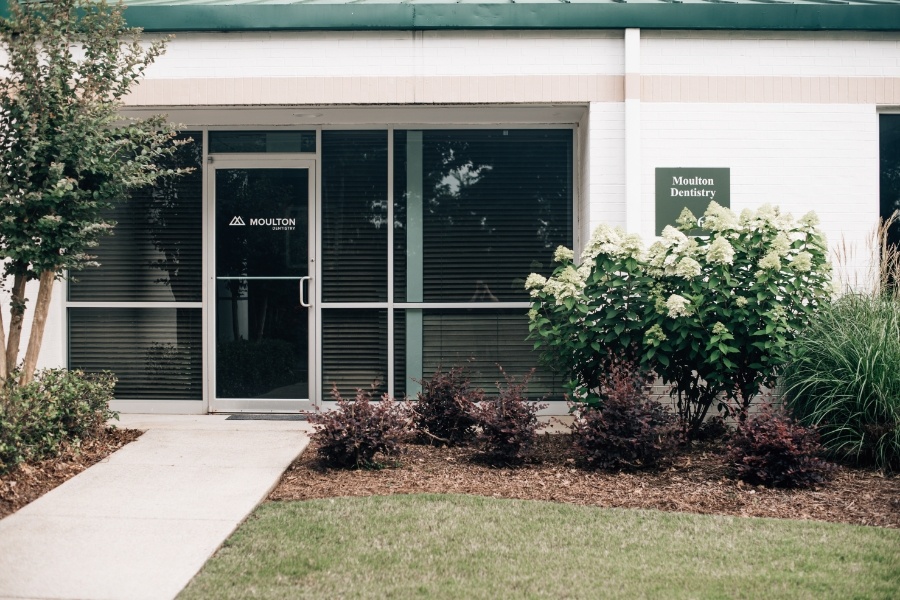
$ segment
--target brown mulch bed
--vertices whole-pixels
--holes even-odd
[[[323,468],[316,455],[315,443],[291,466],[270,496],[269,500],[301,500],[330,497],[425,493],[473,494],[499,498],[528,499],[607,507],[651,509],[709,514],[818,520],[863,525],[900,528],[900,476],[882,476],[878,471],[840,467],[832,481],[816,490],[785,490],[751,486],[728,478],[719,450],[713,445],[701,445],[678,457],[671,468],[653,473],[609,473],[579,469],[571,458],[569,434],[541,435],[535,454],[535,462],[516,468],[497,468],[480,463],[473,448],[441,448],[424,445],[407,444],[403,448],[399,467],[376,470],[343,471]]]
[[[80,448],[68,448],[59,456],[31,463],[22,464],[12,471],[0,476],[0,519],[12,513],[93,465],[103,460],[117,450],[139,437],[143,432],[138,430],[120,429],[108,429],[96,438],[85,441]]]

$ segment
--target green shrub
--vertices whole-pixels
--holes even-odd
[[[697,219],[686,210],[679,220],[680,230],[668,226],[648,249],[638,236],[604,225],[597,228],[577,264],[571,250],[559,247],[554,258],[561,264],[549,279],[534,273],[525,281],[533,299],[529,328],[544,361],[570,376],[568,385],[572,401],[595,404],[601,401],[594,392],[609,368],[611,357],[626,357],[636,360],[642,369],[654,371],[671,389],[683,429],[695,438],[711,407],[736,404],[745,412],[761,386],[773,386],[779,369],[789,358],[788,350],[794,337],[821,304],[827,304],[830,291],[830,267],[827,262],[827,247],[813,213],[797,220],[768,205],[739,215],[712,202],[704,215],[705,235],[696,235]]]
[[[318,427],[311,438],[319,444],[317,453],[327,465],[340,468],[373,468],[381,466],[375,459],[376,455],[394,456],[399,453],[401,441],[406,437],[408,430],[408,421],[405,407],[385,394],[380,401],[372,401],[372,392],[358,390],[355,401],[344,400],[335,384],[332,390],[332,395],[338,406],[333,410],[308,414],[309,421]]]
[[[537,412],[548,405],[530,402],[527,397],[527,384],[534,371],[530,373],[520,382],[516,382],[514,377],[508,375],[500,369],[506,380],[505,384],[498,384],[498,395],[494,397],[486,397],[472,409],[478,427],[477,440],[488,460],[494,463],[512,465],[522,463],[528,456],[538,431],[548,425],[537,420]]]
[[[472,388],[464,367],[455,367],[445,372],[439,367],[429,380],[421,380],[422,389],[412,407],[414,425],[421,439],[431,442],[438,442],[449,445],[455,445],[469,441],[473,438],[476,421],[473,413],[475,404],[484,398],[483,390]]]
[[[886,296],[852,295],[843,297],[828,307],[821,309],[807,328],[803,330],[793,346],[793,360],[785,369],[782,382],[785,394],[784,402],[802,423],[817,426],[824,446],[837,458],[863,464],[872,463],[885,471],[900,470],[900,300]]]
[[[804,488],[823,483],[833,473],[833,466],[818,457],[823,451],[816,432],[793,421],[785,412],[776,410],[770,405],[764,405],[762,411],[741,424],[728,443],[727,463],[733,475],[742,480],[752,484],[760,484],[773,487]]]
[[[108,419],[119,416],[109,409],[116,381],[112,373],[92,374],[61,369],[49,369],[37,372],[35,379],[24,386],[17,385],[13,376],[0,393],[0,472],[6,472],[23,461],[37,460],[57,455],[66,444],[78,444],[97,435],[103,430]]]

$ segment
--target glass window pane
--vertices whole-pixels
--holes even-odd
[[[308,309],[299,305],[299,282],[295,280],[230,279],[216,281],[216,385],[218,398],[309,398],[308,373]]]
[[[165,400],[202,400],[201,310],[164,308],[155,309],[95,308],[70,308],[68,312],[70,349],[69,356],[69,367],[92,372],[107,370],[114,372],[118,378],[115,394],[116,399]]]
[[[533,350],[533,342],[528,340],[528,320],[525,309],[421,310],[395,311],[395,395],[402,398],[405,394],[413,396],[420,388],[414,380],[429,377],[440,367],[445,370],[462,366],[467,368],[472,384],[491,394],[497,393],[496,383],[504,380],[498,365],[508,374],[520,380],[534,368],[536,369],[528,387],[529,399],[562,400],[562,378],[539,365],[537,352]]]
[[[374,385],[376,398],[387,391],[387,310],[339,309],[324,309],[322,313],[322,400],[332,401],[331,389],[335,383],[345,399],[353,399],[357,389],[372,390]]]
[[[308,194],[309,174],[307,169],[216,169],[216,276],[220,278],[248,276],[259,277],[306,276],[308,272]]]
[[[395,265],[395,298],[399,301],[487,302],[494,301],[528,301],[523,282],[530,272],[551,273],[553,252],[558,245],[572,246],[572,130],[427,130],[395,132]]]
[[[312,153],[316,151],[316,136],[315,131],[210,131],[208,135],[210,148],[210,153],[228,153],[305,152]]]
[[[886,220],[896,211],[900,210],[900,115],[880,115],[880,217]],[[889,233],[890,244],[900,245],[900,223],[894,223]]]
[[[325,131],[322,135],[322,299],[326,302],[387,301],[387,131]]]
[[[119,204],[106,215],[117,223],[112,235],[102,238],[95,252],[101,267],[90,267],[71,273],[68,294],[71,301],[158,301],[201,302],[202,267],[202,134],[186,133],[181,137],[191,137],[194,141],[181,147],[167,167],[194,167],[194,171],[181,177],[165,180],[153,187],[135,191],[129,200]]]

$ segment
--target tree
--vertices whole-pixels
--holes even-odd
[[[0,344],[5,344],[5,357],[0,356],[0,378],[6,380],[16,369],[27,305],[26,284],[33,279],[39,281],[30,334],[19,381],[23,385],[32,379],[40,349],[54,283],[69,272],[97,265],[90,253],[100,237],[110,232],[115,223],[105,219],[102,212],[127,197],[129,191],[152,184],[161,177],[178,175],[181,171],[159,166],[177,147],[174,128],[160,115],[141,120],[122,118],[119,113],[125,96],[165,48],[166,39],[142,46],[139,29],[126,27],[122,5],[111,6],[104,0],[49,0],[42,2],[8,2],[10,16],[0,20],[0,43],[7,56],[0,66],[6,74],[0,82],[0,257],[3,261],[2,284],[12,283],[8,334],[0,310]]]

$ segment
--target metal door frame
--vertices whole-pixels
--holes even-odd
[[[304,154],[302,158],[292,154],[265,153],[261,154],[212,154],[208,156],[205,175],[207,188],[205,212],[208,217],[205,224],[206,232],[206,253],[208,260],[204,261],[204,278],[207,296],[205,357],[207,365],[207,386],[209,402],[208,409],[210,413],[222,412],[291,413],[312,410],[320,403],[318,382],[319,350],[317,315],[318,310],[317,233],[317,161]],[[305,169],[308,173],[308,229],[307,234],[308,256],[308,280],[305,297],[308,301],[308,348],[309,398],[303,399],[219,399],[216,392],[216,325],[217,321],[216,280],[216,200],[215,177],[217,169]]]

